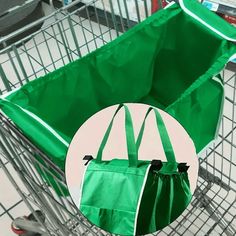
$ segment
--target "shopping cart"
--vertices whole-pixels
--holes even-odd
[[[32,80],[48,73],[96,49],[118,37],[124,32],[140,22],[151,14],[150,0],[134,0],[130,1],[112,0],[99,0],[91,1],[86,0],[82,1],[76,1],[25,27],[1,39],[0,44],[3,44],[11,38],[44,22],[42,29],[3,49],[0,57],[1,95],[21,86]],[[0,165],[3,170],[29,209],[31,213],[28,217],[16,217],[12,225],[13,232],[24,235],[31,231],[31,235],[109,235],[88,222],[80,213],[70,197],[65,194],[63,190],[66,186],[65,175],[63,171],[55,165],[45,153],[34,145],[4,114],[0,113],[1,154],[0,159]],[[224,83],[226,92],[225,105],[219,136],[215,142],[199,155],[200,166],[198,184],[191,204],[181,216],[169,226],[154,235],[223,235],[232,236],[236,234],[236,113],[236,71],[226,69],[223,73]],[[54,183],[57,187],[57,192],[50,187],[46,178],[54,178]],[[230,63],[229,68],[235,68]],[[16,171],[19,178],[15,178]]]

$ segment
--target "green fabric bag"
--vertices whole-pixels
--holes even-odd
[[[156,231],[166,226],[180,215],[190,202],[191,198],[191,194],[188,180],[186,163],[178,164],[176,161],[172,146],[166,129],[163,121],[158,111],[151,107],[148,111],[143,124],[138,138],[136,147],[131,116],[128,109],[125,105],[120,105],[116,111],[109,125],[99,148],[96,159],[91,160],[87,165],[81,185],[80,201],[78,206],[83,215],[94,224],[103,229],[111,233],[122,235],[138,235]],[[151,110],[155,110],[156,119],[164,150],[168,161],[163,163],[157,160],[149,161],[138,160],[138,155],[137,151],[141,141],[146,119]],[[114,119],[118,111],[124,106],[125,110],[125,125],[128,156],[128,160],[120,159],[114,159],[107,161],[102,161],[103,152],[113,125]]]
[[[192,194],[190,190],[190,183],[189,183],[187,171],[189,167],[184,163],[177,164],[174,152],[164,123],[157,109],[150,107],[147,112],[139,134],[137,140],[136,146],[138,152],[144,131],[146,119],[152,110],[155,112],[157,126],[160,134],[167,161],[166,163],[158,163],[159,167],[151,169],[149,172],[141,200],[138,214],[137,233],[139,235],[155,232],[165,227],[179,217],[189,204],[192,198]]]
[[[108,106],[125,102],[141,102],[161,108],[177,119],[187,131],[195,143],[197,152],[201,151],[208,143],[214,139],[217,133],[222,111],[224,92],[221,80],[215,77],[224,67],[229,60],[236,52],[236,45],[232,42],[236,40],[236,29],[194,0],[181,0],[179,5],[174,3],[165,9],[159,11],[115,40],[87,55],[65,66],[27,84],[9,94],[3,96],[0,100],[0,108],[22,131],[29,139],[51,158],[54,163],[64,171],[66,153],[70,142],[78,129],[91,115]]]

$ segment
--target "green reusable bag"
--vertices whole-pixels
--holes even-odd
[[[78,206],[83,215],[90,221],[97,226],[111,233],[122,235],[138,235],[156,231],[161,228],[167,225],[178,216],[180,215],[190,202],[191,196],[187,174],[187,167],[185,163],[179,164],[176,161],[169,137],[162,119],[158,111],[154,109],[162,142],[167,158],[167,162],[162,162],[157,160],[149,161],[138,160],[137,148],[135,142],[134,134],[131,116],[128,109],[125,105],[120,105],[114,115],[109,125],[99,148],[96,159],[91,160],[87,165],[81,185],[80,201]],[[128,156],[128,160],[120,159],[114,159],[107,161],[102,160],[103,151],[111,131],[115,116],[123,106],[125,109],[125,125]],[[140,144],[145,123],[144,121],[137,143],[137,147]],[[164,214],[153,214],[154,211],[150,206],[155,206],[156,211]],[[148,113],[154,108],[149,108]],[[163,205],[155,204],[156,202]],[[155,186],[158,185],[158,190]]]
[[[236,29],[232,26],[194,0],[180,0],[180,4],[172,4],[167,8],[159,11],[111,42],[89,54],[19,88],[0,98],[0,108],[35,145],[48,155],[53,162],[64,171],[65,167],[65,159],[69,144],[77,130],[91,116],[100,110],[109,106],[125,102],[140,102],[161,108],[170,114],[181,123],[193,140],[198,153],[215,138],[218,132],[219,123],[221,119],[224,96],[223,82],[215,77],[224,68],[227,63],[236,53]],[[58,187],[50,181],[51,186]]]
[[[192,194],[190,190],[190,183],[189,183],[187,171],[189,167],[184,163],[177,164],[173,148],[170,141],[165,125],[160,114],[157,109],[150,107],[147,112],[139,134],[137,140],[137,151],[138,153],[144,130],[146,120],[152,110],[155,112],[156,120],[166,157],[167,161],[166,163],[160,162],[149,171],[142,196],[138,214],[137,227],[137,235],[141,235],[158,231],[168,225],[180,216],[189,204],[192,198]]]

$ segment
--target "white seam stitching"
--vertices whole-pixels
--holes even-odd
[[[224,39],[234,42],[236,42],[236,39],[231,38],[225,35],[207,23],[203,20],[188,9],[185,6],[183,0],[179,0],[179,3],[181,7],[186,13],[194,18],[207,27],[217,34],[224,38]]]
[[[139,198],[137,207],[136,212],[135,220],[134,225],[134,236],[136,235],[136,231],[138,216],[140,207],[143,194],[147,179],[148,175],[151,165],[152,164],[150,164],[147,169],[145,175],[142,187],[141,189]]]
[[[41,124],[49,131],[59,140],[67,147],[69,146],[69,143],[64,140],[56,131],[40,118],[31,112],[27,110],[16,104],[14,104],[24,112],[30,116]],[[7,101],[8,103],[9,101],[7,99],[3,98],[0,99]]]

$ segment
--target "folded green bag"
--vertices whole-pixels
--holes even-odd
[[[122,235],[139,235],[157,231],[170,223],[180,215],[190,202],[191,196],[187,172],[188,166],[184,163],[179,164],[176,162],[174,152],[166,129],[163,121],[158,111],[151,107],[148,110],[138,138],[136,147],[132,121],[130,113],[128,109],[125,105],[120,105],[116,111],[109,125],[99,148],[96,159],[91,160],[87,165],[81,186],[81,198],[79,204],[79,208],[83,215],[90,221],[97,226],[111,233]],[[138,160],[138,155],[137,151],[141,141],[146,119],[151,110],[154,110],[159,131],[166,156],[167,162],[162,162],[157,160],[149,161]],[[128,156],[128,160],[120,159],[114,159],[107,161],[102,161],[103,152],[113,125],[114,119],[119,111],[123,106],[125,109],[125,125]]]

